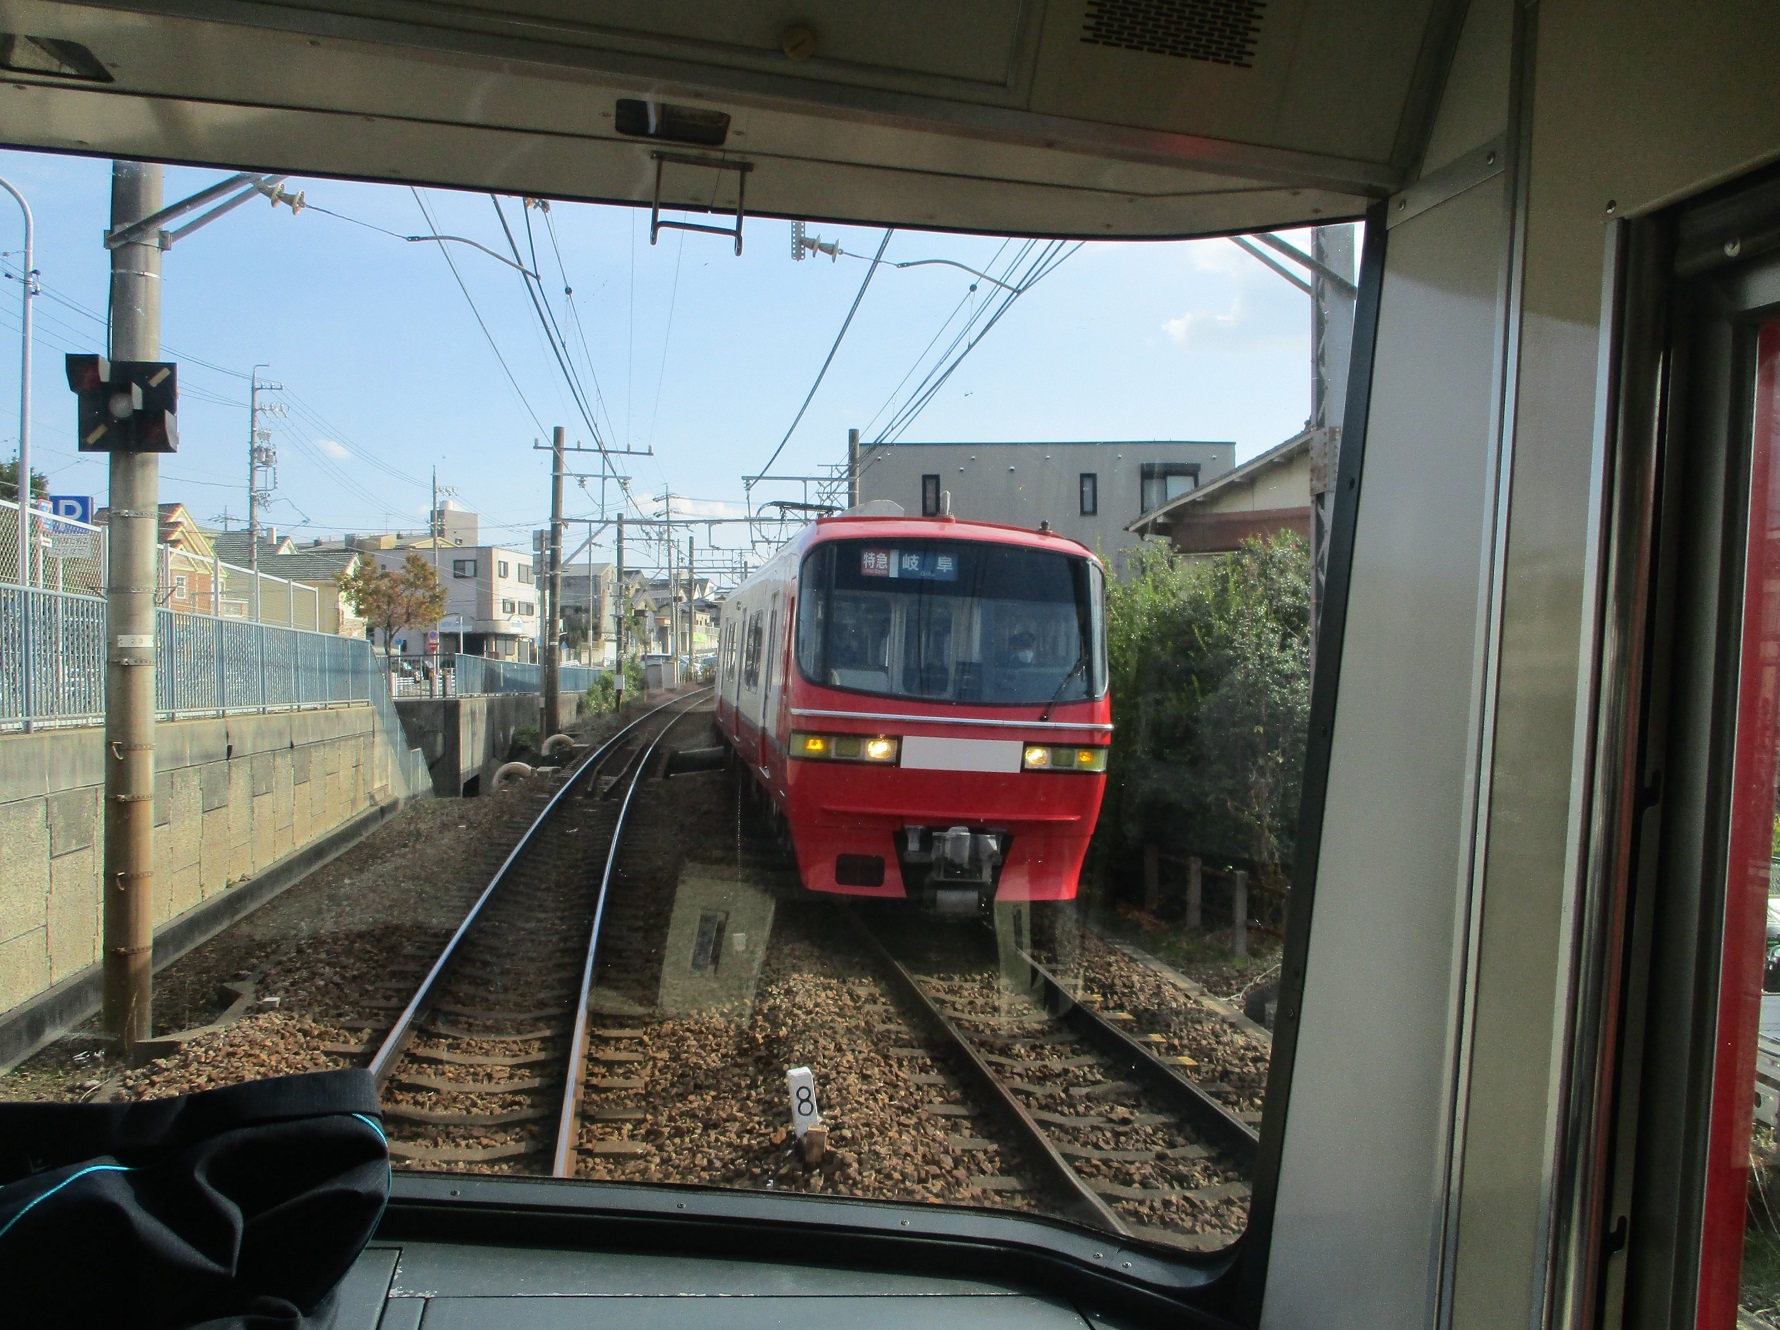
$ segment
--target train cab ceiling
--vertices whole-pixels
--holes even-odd
[[[1421,155],[1464,4],[1441,0],[919,0],[884,7],[837,0],[670,0],[648,5],[601,0],[523,0],[498,6],[398,0],[182,0],[86,4],[7,0],[0,7],[0,140],[55,150],[469,187],[545,196],[827,220],[1031,234],[1130,237],[1217,233],[1355,216],[1408,181]]]

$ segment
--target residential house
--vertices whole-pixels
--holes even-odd
[[[436,561],[441,584],[446,589],[446,609],[439,624],[414,625],[395,631],[398,650],[417,655],[426,649],[426,633],[436,627],[440,634],[439,650],[527,662],[537,661],[540,624],[539,591],[531,552],[495,545],[448,546],[425,537],[399,547],[377,550],[369,556],[388,571],[398,571],[411,553],[418,553],[430,563]]]
[[[157,505],[157,604],[177,612],[213,614],[217,612],[214,580],[216,555],[209,533],[199,526],[184,504],[173,500]],[[60,561],[63,589],[103,595],[103,572],[96,553],[89,557],[47,561],[51,567]],[[110,508],[99,508],[94,515],[95,525],[109,526]]]
[[[1312,445],[1320,431],[1306,430],[1204,485],[1149,510],[1128,525],[1134,535],[1168,537],[1183,554],[1202,556],[1232,552],[1247,538],[1289,529],[1310,538],[1312,518]]]

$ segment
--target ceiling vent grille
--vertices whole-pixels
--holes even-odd
[[[1090,44],[1217,63],[1242,68],[1252,68],[1265,0],[1088,0],[1081,41]]]

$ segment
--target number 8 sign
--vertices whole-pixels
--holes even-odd
[[[817,1103],[813,1074],[807,1066],[789,1069],[786,1075],[791,1105],[793,1124],[796,1135],[801,1138],[812,1127],[820,1125],[821,1121]]]

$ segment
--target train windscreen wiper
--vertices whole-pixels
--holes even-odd
[[[1087,649],[1085,644],[1074,664],[1064,677],[1039,718],[1040,722],[1048,721],[1055,707],[1061,699],[1063,693],[1076,674],[1083,669],[1087,662]]]

